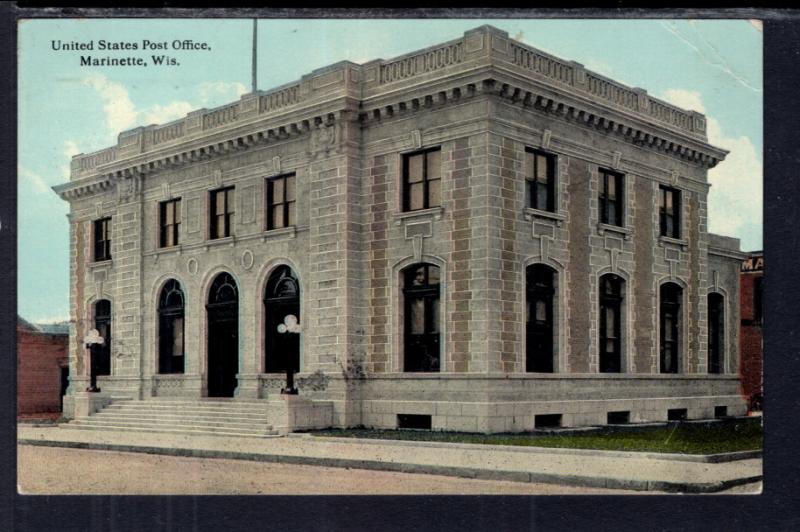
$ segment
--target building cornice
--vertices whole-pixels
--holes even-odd
[[[363,126],[483,94],[517,106],[550,114],[567,121],[614,135],[636,145],[663,152],[700,166],[713,167],[728,153],[706,142],[706,119],[700,113],[685,111],[648,95],[643,89],[627,87],[586,69],[578,63],[563,60],[509,38],[507,33],[487,25],[466,32],[461,38],[385,61],[380,59],[359,65],[345,61],[315,70],[297,81],[273,89],[243,95],[239,101],[213,109],[199,109],[172,123],[139,127],[119,134],[116,146],[72,158],[70,182],[52,188],[65,200],[103,191],[119,180],[139,176],[278,141],[308,135],[312,151],[333,137],[342,142],[332,129],[339,122],[359,119]]]

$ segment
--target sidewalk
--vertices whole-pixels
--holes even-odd
[[[718,463],[690,461],[653,453],[642,455],[638,453],[492,446],[464,444],[458,445],[316,437],[308,435],[266,438],[176,435],[136,432],[85,430],[57,427],[31,427],[18,425],[18,444],[40,445],[212,458],[222,458],[284,463],[433,474],[472,478],[647,491],[708,493],[762,480],[762,459],[754,458]]]

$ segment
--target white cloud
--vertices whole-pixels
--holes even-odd
[[[18,176],[20,180],[20,183],[27,183],[31,185],[36,194],[43,194],[51,192],[50,188],[42,176],[20,165],[18,167]]]
[[[61,166],[62,174],[65,179],[69,179],[70,175],[70,163],[73,156],[82,152],[78,147],[77,142],[70,140],[66,140],[64,143],[64,149],[63,153],[67,160],[66,164]]]
[[[706,112],[705,108],[702,102],[702,97],[699,91],[688,90],[684,89],[667,89],[660,97],[669,102],[682,108],[696,111],[702,113]]]
[[[726,159],[710,170],[708,175],[711,186],[708,199],[708,209],[709,231],[742,238],[742,249],[755,249],[761,247],[761,242],[746,236],[753,234],[752,228],[762,226],[763,182],[763,166],[761,154],[757,152],[751,139],[746,136],[735,137],[726,135],[717,119],[707,116],[707,130],[709,143],[730,151]],[[681,89],[670,89],[661,94],[662,98],[676,105],[704,113],[705,109],[700,92]]]
[[[106,124],[111,131],[117,132],[129,129],[137,124],[137,112],[126,87],[120,83],[108,80],[103,74],[93,73],[88,75],[83,79],[83,83],[97,91],[103,101],[103,107],[106,118]]]
[[[102,100],[108,134],[114,135],[137,126],[156,124],[162,124],[183,117],[189,112],[198,107],[188,101],[176,100],[163,105],[157,104],[139,110],[131,99],[128,89],[121,83],[110,80],[101,73],[92,73],[83,78],[83,83],[96,91]],[[248,90],[242,83],[206,82],[197,87],[197,98],[202,106],[211,104],[218,105],[237,99]]]
[[[201,84],[198,89],[198,93],[201,105],[206,106],[211,104],[218,105],[238,98],[249,91],[244,84],[237,82],[230,83],[218,81],[219,82],[205,82]]]
[[[146,124],[162,124],[186,116],[186,114],[195,108],[189,102],[183,101],[174,101],[164,106],[157,104],[139,113],[142,118],[141,123]]]

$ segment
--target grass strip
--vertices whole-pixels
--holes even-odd
[[[310,431],[313,435],[319,436],[440,442],[561,448],[691,454],[712,454],[763,449],[763,428],[759,422],[737,421],[712,424],[673,424],[669,426],[640,428],[632,427],[626,429],[612,428],[586,433],[542,434],[526,433],[504,434],[482,434],[411,430],[360,429],[337,429]]]

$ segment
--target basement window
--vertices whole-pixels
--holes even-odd
[[[668,421],[683,421],[687,419],[687,409],[683,408],[684,409],[668,409]]]
[[[431,430],[432,424],[430,415],[408,414],[397,414],[397,420],[398,428],[403,429]]]
[[[614,412],[607,412],[607,425],[628,424],[630,421],[630,411],[616,411]]]
[[[535,415],[534,424],[534,428],[556,428],[562,426],[562,414],[545,414],[543,415]]]
[[[715,418],[720,419],[718,418],[723,418],[728,416],[727,407],[728,406],[715,406],[714,413]]]

